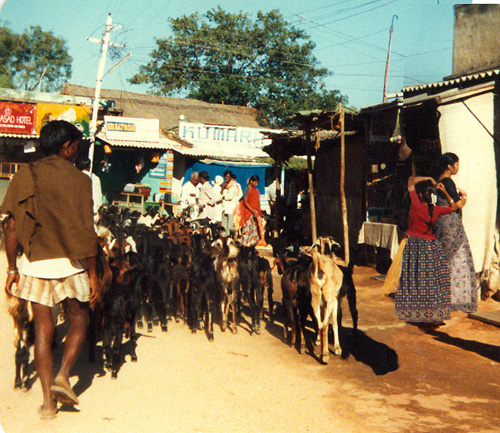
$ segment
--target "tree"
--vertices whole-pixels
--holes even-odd
[[[72,59],[63,39],[57,37],[51,32],[43,32],[39,26],[31,26],[29,30],[21,34],[15,34],[5,27],[0,27],[0,59],[2,63],[0,70],[0,84],[31,91],[36,89],[49,92],[59,90],[63,83],[71,77],[71,67]]]
[[[4,27],[0,27],[0,87],[7,88],[14,88],[12,68],[13,53],[15,48],[17,44],[17,35],[13,34],[8,28]]]
[[[173,37],[156,40],[157,47],[150,55],[152,61],[140,67],[140,72],[129,80],[133,84],[148,83],[153,93],[168,96],[181,95],[209,102],[244,106],[248,105],[260,109],[269,125],[274,126],[285,126],[287,116],[300,110],[316,108],[333,109],[340,102],[347,104],[347,98],[336,91],[325,91],[323,79],[329,75],[328,69],[320,68],[312,52],[315,46],[306,33],[291,26],[276,9],[268,13],[258,12],[256,21],[252,22],[246,13],[230,14],[219,8],[210,10],[202,16],[197,13],[183,17],[170,19]]]

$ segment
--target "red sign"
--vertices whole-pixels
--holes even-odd
[[[30,135],[36,135],[36,119],[37,109],[36,105],[7,102],[0,102],[0,133],[8,133]]]

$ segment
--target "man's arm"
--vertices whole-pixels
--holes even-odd
[[[91,304],[94,304],[100,300],[102,287],[101,283],[97,275],[96,266],[97,256],[89,257],[86,260],[90,286],[90,295],[89,300]]]
[[[8,263],[8,273],[5,286],[5,291],[8,296],[12,296],[12,285],[19,282],[19,274],[17,268],[17,258],[18,246],[19,244],[16,232],[16,224],[14,218],[10,217],[6,224],[5,241],[5,245],[6,255]]]

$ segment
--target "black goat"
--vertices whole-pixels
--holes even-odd
[[[131,344],[130,355],[133,362],[137,361],[136,347],[137,335],[135,331],[136,316],[140,305],[139,298],[136,289],[136,282],[135,267],[126,255],[120,255],[111,260],[110,265],[113,277],[111,287],[102,297],[102,305],[104,317],[103,330],[103,350],[105,358],[105,367],[111,370],[112,378],[116,378],[122,362],[122,345],[124,337],[128,337]],[[124,246],[121,244],[120,252]],[[123,240],[116,242],[123,243]]]
[[[273,282],[271,268],[268,260],[264,257],[258,256],[256,265],[260,281],[260,286],[261,290],[260,301],[259,315],[261,319],[263,319],[264,313],[264,294],[267,289],[269,319],[272,324],[274,321],[274,313],[273,309],[274,305],[273,300]]]
[[[215,312],[215,306],[220,304],[221,296],[221,291],[217,283],[217,278],[215,270],[213,257],[201,251],[194,254],[194,258],[189,269],[190,284],[189,295],[189,312],[191,329],[195,332],[204,328],[210,341],[214,341],[213,323],[213,319]]]
[[[241,293],[247,301],[249,306],[251,321],[251,333],[260,334],[260,312],[262,301],[262,286],[259,274],[259,256],[254,246],[241,246],[238,255],[238,264],[239,280],[241,287]]]
[[[311,295],[307,273],[312,260],[308,255],[300,255],[298,259],[293,261],[282,261],[285,267],[281,282],[282,293],[283,295],[282,304],[284,311],[284,339],[293,346],[297,343],[297,333],[300,337],[299,346],[299,353],[303,352],[305,348],[305,336],[304,331],[308,316],[313,317],[313,324],[316,325],[311,305]]]

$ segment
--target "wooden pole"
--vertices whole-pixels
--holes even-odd
[[[316,218],[315,203],[315,195],[313,182],[312,167],[311,147],[312,143],[311,144],[310,130],[307,126],[306,133],[306,142],[307,158],[308,178],[309,194],[310,204],[311,226],[312,242],[314,243],[317,238]]]
[[[275,193],[274,214],[274,229],[273,236],[278,238],[280,231],[280,207],[282,202],[281,197],[281,179],[282,167],[281,163],[275,165],[276,189]]]
[[[390,58],[391,44],[392,36],[393,32],[394,18],[398,19],[398,15],[393,15],[392,20],[390,31],[389,40],[388,52],[387,56],[385,72],[384,80],[383,93],[383,103],[385,103],[386,97],[386,91],[388,74],[389,68]]]
[[[341,162],[340,185],[340,190],[342,209],[343,223],[344,241],[345,257],[345,261],[348,266],[349,262],[349,233],[347,213],[347,206],[345,192],[345,129],[344,125],[345,117],[345,112],[341,104],[339,104],[340,114],[340,120],[339,118],[340,126],[341,150]]]

